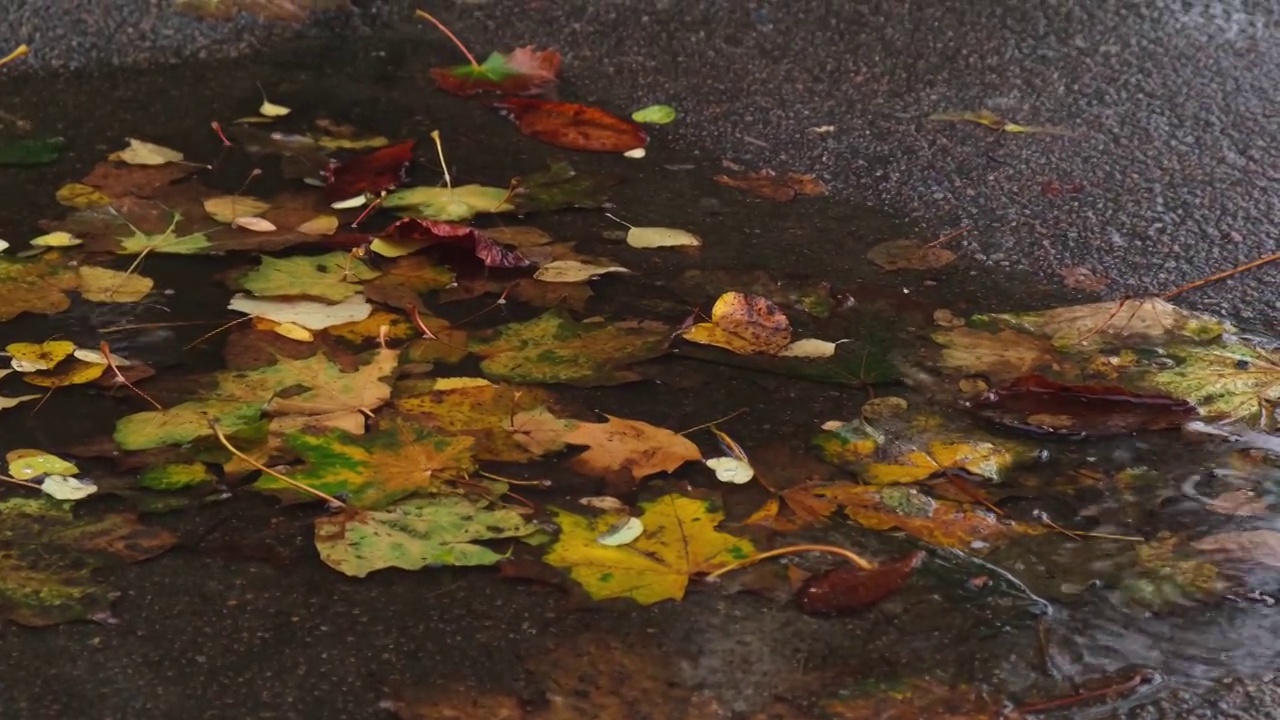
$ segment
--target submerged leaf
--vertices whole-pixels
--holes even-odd
[[[24,312],[50,315],[70,308],[70,300],[66,292],[78,288],[79,274],[58,253],[46,253],[33,259],[21,259],[0,255],[0,322],[9,320]]]
[[[723,174],[714,176],[714,180],[720,184],[745,191],[764,199],[780,202],[788,202],[799,196],[816,196],[825,194],[827,190],[826,186],[812,175],[791,172],[779,177],[774,171],[766,169],[735,177],[731,177]]]
[[[467,64],[431,69],[431,75],[440,89],[455,95],[469,96],[488,91],[511,95],[536,95],[544,92],[556,84],[561,64],[561,55],[555,49],[539,50],[533,45],[516,48],[511,54],[494,52],[479,66]]]
[[[318,256],[295,255],[281,258],[266,256],[261,257],[259,266],[240,277],[238,283],[241,287],[259,297],[284,296],[316,298],[336,303],[357,295],[361,289],[361,282],[375,278],[382,274],[367,265],[363,260],[352,257],[349,253],[338,251]]]
[[[640,421],[607,416],[608,421],[604,423],[577,423],[559,439],[566,444],[588,446],[588,450],[573,459],[570,464],[571,468],[584,474],[607,478],[623,475],[627,481],[633,482],[661,472],[670,473],[686,462],[698,462],[703,459],[698,447],[681,434]]]
[[[956,258],[956,254],[948,249],[918,242],[919,241],[905,239],[886,242],[875,246],[867,253],[867,258],[885,270],[915,269],[919,270],[934,269],[947,265]]]
[[[494,103],[494,107],[500,109],[514,120],[522,133],[554,146],[571,150],[598,152],[621,153],[644,147],[647,143],[647,134],[638,124],[611,114],[599,108],[580,104],[525,98],[507,97]]]
[[[1016,379],[1007,385],[988,391],[971,403],[970,407],[982,417],[1003,426],[1040,433],[1091,436],[1123,434],[1141,430],[1154,430],[1178,427],[1197,416],[1196,409],[1188,402],[1161,395],[1139,394],[1118,386],[1087,385],[1069,385],[1053,381],[1038,375],[1028,375]]]
[[[48,164],[56,161],[67,144],[64,138],[58,137],[46,138],[17,140],[0,143],[0,166],[11,165],[26,166]]]
[[[895,593],[902,588],[925,559],[925,552],[917,550],[897,559],[867,570],[851,564],[808,577],[796,592],[797,603],[803,612],[810,614],[838,614],[871,606]]]
[[[739,292],[728,292],[719,297],[712,309],[710,322],[696,324],[681,333],[681,337],[689,341],[716,346],[741,354],[776,354],[788,346],[791,340],[791,326],[787,317],[773,302],[764,297],[749,295]]]
[[[406,179],[408,168],[413,160],[413,151],[417,141],[411,140],[370,151],[334,165],[326,173],[328,181],[324,195],[330,201],[343,200],[363,194],[377,195],[398,185]]]

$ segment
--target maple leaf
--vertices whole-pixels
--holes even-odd
[[[431,74],[440,89],[459,96],[468,96],[487,91],[497,92],[509,95],[536,95],[546,91],[556,83],[562,60],[560,54],[555,49],[539,50],[534,46],[518,47],[509,54],[494,52],[480,65],[465,64],[431,69]]]
[[[336,303],[358,294],[361,289],[360,283],[378,277],[381,273],[345,252],[337,251],[325,255],[311,256],[302,255],[279,258],[264,256],[260,258],[260,265],[240,276],[235,284],[259,297],[288,296],[316,298]]]
[[[579,473],[606,478],[623,477],[635,481],[662,472],[671,472],[686,462],[701,461],[701,454],[697,447],[683,435],[639,421],[605,415],[609,420],[604,423],[577,423],[560,438],[565,444],[586,446],[590,448],[570,461],[570,467]]]
[[[674,494],[669,494],[640,505],[640,519],[646,530],[626,546],[605,546],[596,540],[609,530],[616,518],[606,515],[587,517],[553,508],[561,533],[543,560],[551,565],[568,569],[571,577],[595,600],[628,597],[644,606],[668,599],[682,599],[691,576],[711,572],[756,554],[750,541],[718,531],[716,527],[725,517],[708,502]]]
[[[76,270],[68,265],[61,253],[53,251],[31,259],[23,259],[0,255],[0,321],[7,321],[24,312],[50,315],[70,308],[70,299],[65,292],[78,288],[79,276]]]
[[[507,427],[516,414],[545,406],[553,400],[551,394],[541,388],[494,384],[480,378],[468,384],[458,384],[457,379],[449,378],[450,383],[438,378],[421,383],[400,383],[396,388],[395,408],[403,413],[404,421],[415,421],[448,434],[465,434],[475,438],[474,454],[477,459],[510,462],[524,462],[536,456],[514,438]]]

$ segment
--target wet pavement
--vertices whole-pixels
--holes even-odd
[[[432,9],[478,52],[529,42],[559,46],[566,58],[562,96],[621,110],[667,101],[683,113],[676,124],[655,131],[649,161],[634,166],[614,199],[629,219],[693,229],[707,239],[702,266],[816,277],[838,284],[897,289],[862,260],[869,244],[910,234],[925,240],[964,226],[962,261],[932,277],[921,306],[949,306],[959,313],[1048,306],[1069,300],[1057,270],[1082,266],[1112,278],[1107,295],[1159,291],[1272,252],[1278,214],[1276,129],[1267,104],[1278,79],[1276,17],[1265,3],[1150,4],[1139,12],[1058,5],[882,3],[833,10],[827,2],[737,3],[689,4],[481,2]],[[921,668],[961,682],[999,676],[1002,689],[1025,699],[1063,692],[1039,671],[1035,615],[985,603],[949,606],[945,623],[928,603],[950,580],[944,571],[872,615],[832,621],[781,611],[768,601],[705,593],[640,611],[571,611],[554,590],[513,589],[492,575],[450,570],[344,579],[316,562],[307,544],[310,516],[250,498],[191,517],[167,518],[184,542],[156,561],[116,572],[118,626],[75,624],[37,631],[7,628],[0,635],[0,713],[13,718],[386,718],[378,703],[399,689],[481,677],[503,692],[530,694],[529,659],[596,634],[680,658],[681,682],[732,700],[727,708],[748,717],[778,696],[804,695],[803,668],[834,668],[868,678]],[[458,60],[448,43],[419,26],[397,27],[395,2],[306,31],[246,22],[214,29],[160,14],[161,3],[119,3],[103,30],[129,29],[148,41],[103,44],[101,32],[68,41],[32,1],[6,18],[52,67],[266,51],[244,62],[189,62],[179,70],[120,70],[11,82],[2,109],[71,139],[71,152],[55,167],[0,173],[18,209],[0,215],[0,235],[19,236],[59,210],[49,190],[77,177],[128,135],[216,154],[206,123],[256,106],[257,80],[300,113],[332,115],[387,134],[417,134],[443,127],[462,177],[493,183],[538,166],[549,153],[502,122],[426,87],[424,68]],[[1062,670],[1089,676],[1135,664],[1176,669],[1180,680],[1145,691],[1125,718],[1263,718],[1280,716],[1270,675],[1275,619],[1265,607],[1224,605],[1211,614],[1135,620],[1125,613],[1061,620],[1080,637],[1059,647]],[[678,372],[677,391],[714,387],[721,396],[681,409],[627,395],[629,413],[668,427],[690,427],[768,395],[777,406],[767,421],[748,423],[739,441],[757,441],[856,408],[841,391],[796,388],[749,373],[709,368]],[[707,181],[723,157],[748,166],[818,173],[833,193],[800,207],[746,202]],[[1186,296],[1185,302],[1274,332],[1274,269],[1261,269]],[[930,111],[987,107],[1019,122],[1066,126],[1071,137],[1002,135],[977,126],[926,123]],[[77,425],[23,427],[14,442],[52,445],[102,428],[84,416]],[[667,293],[662,273],[681,267],[658,256],[626,257],[643,275],[645,296]],[[53,397],[47,417],[75,418],[75,400]],[[1042,189],[1048,180],[1084,185],[1081,193],[1050,197]],[[599,229],[568,217],[547,227],[565,234]],[[27,319],[4,333],[46,332],[50,321]],[[168,286],[191,287],[190,271],[176,270]],[[182,305],[183,318],[208,312],[197,302]],[[891,540],[869,539],[883,553],[902,549]],[[613,168],[614,159],[588,159],[583,167]],[[171,103],[174,88],[189,88],[180,107]],[[171,338],[185,344],[202,330]]]

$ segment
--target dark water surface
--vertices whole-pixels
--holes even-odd
[[[696,587],[682,603],[577,605],[558,589],[500,578],[493,570],[382,571],[356,581],[321,564],[310,542],[315,507],[278,508],[271,499],[240,491],[227,501],[147,518],[179,533],[180,546],[154,560],[104,574],[121,591],[113,624],[74,623],[45,629],[6,627],[0,633],[0,716],[7,718],[387,718],[379,702],[397,693],[465,686],[478,695],[541,696],[547,683],[534,669],[570,649],[617,645],[637,657],[660,658],[665,691],[613,718],[782,717],[782,705],[809,711],[822,700],[927,676],[945,685],[974,685],[1017,704],[1061,696],[1145,669],[1152,679],[1123,701],[1139,707],[1177,688],[1196,693],[1224,677],[1264,675],[1276,666],[1277,610],[1242,594],[1275,586],[1272,577],[1247,577],[1238,600],[1174,598],[1152,613],[1144,600],[1132,542],[1071,538],[1056,532],[1018,540],[982,558],[935,548],[908,588],[870,610],[840,618],[814,618],[777,599]],[[520,136],[510,124],[480,106],[433,91],[424,71],[433,64],[410,41],[290,47],[252,62],[222,62],[156,70],[6,80],[1,108],[71,142],[61,162],[37,169],[0,169],[0,235],[12,241],[37,234],[36,221],[63,215],[52,194],[134,136],[179,149],[191,159],[216,165],[204,182],[228,192],[237,190],[252,165],[222,148],[207,123],[251,114],[260,101],[257,81],[301,123],[322,115],[393,137],[420,138],[418,183],[435,182],[426,135],[441,129],[455,181],[501,185],[564,154]],[[620,216],[635,224],[686,228],[706,240],[700,254],[635,250],[600,237],[617,226],[593,212],[538,215],[528,221],[560,239],[578,239],[580,251],[611,257],[637,274],[598,280],[592,313],[678,321],[761,270],[785,289],[827,283],[845,307],[827,320],[805,320],[804,330],[825,338],[891,336],[890,346],[917,347],[936,307],[956,313],[1035,309],[1083,301],[960,261],[937,271],[883,275],[863,258],[870,245],[918,234],[890,213],[827,197],[782,204],[759,203],[711,181],[721,159],[669,144],[657,128],[645,161],[573,154],[576,169],[624,174],[627,181],[610,194]],[[1002,505],[1011,513],[1043,511],[1064,526],[1155,538],[1160,531],[1235,527],[1182,491],[1186,480],[1225,461],[1168,433],[1102,443],[1039,442],[1048,460],[1017,478]],[[555,390],[570,405],[682,430],[749,408],[725,427],[746,448],[781,447],[803,454],[821,422],[856,417],[867,391],[732,368],[675,355],[643,366],[644,384],[592,390]],[[236,259],[152,257],[144,270],[172,295],[153,307],[81,306],[50,318],[26,316],[0,326],[2,343],[61,335],[93,347],[102,337],[155,363],[167,377],[207,371],[222,364],[218,336],[187,351],[184,346],[237,315],[224,309],[230,292],[212,277]],[[57,391],[33,417],[27,405],[5,412],[4,447],[62,447],[110,431],[114,418],[137,409],[130,398],[73,390]],[[882,559],[925,546],[907,537],[836,523],[791,539],[845,545]],[[1061,486],[1061,478],[1082,466],[1104,474],[1141,465],[1152,472],[1128,488]],[[203,321],[123,336],[98,334],[114,324]],[[707,472],[688,466],[667,482],[711,487]],[[1107,717],[1125,706],[1074,706],[1064,717]],[[463,319],[489,304],[491,298],[440,310],[445,318]],[[557,478],[559,471],[546,463],[503,472]],[[728,513],[741,519],[764,497],[747,495]],[[486,319],[495,325],[528,313],[513,306]],[[716,714],[694,714],[689,697],[716,706]],[[928,398],[903,388],[879,388],[925,404]],[[550,492],[529,495],[540,504],[562,497]],[[722,272],[680,281],[690,269]]]

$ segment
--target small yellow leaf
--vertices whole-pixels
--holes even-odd
[[[238,217],[233,220],[231,224],[233,227],[237,227],[257,232],[273,232],[278,228],[269,221],[260,217]]]
[[[253,197],[236,195],[225,195],[207,198],[202,203],[207,214],[213,219],[222,223],[231,224],[238,218],[260,215],[270,209],[271,205],[264,201]]]
[[[133,165],[161,165],[172,162],[182,161],[184,157],[182,153],[162,146],[129,137],[129,148],[113,153],[109,156],[110,160],[121,161]]]
[[[331,235],[336,231],[339,225],[339,220],[335,215],[323,214],[315,217],[297,226],[295,230],[301,233],[311,235]]]
[[[276,324],[271,330],[277,334],[292,340],[300,342],[314,342],[314,336],[312,332],[301,326],[290,322]]]
[[[594,265],[574,260],[555,260],[541,267],[534,275],[535,279],[546,282],[567,283],[578,283],[585,282],[603,274],[618,272],[629,273],[629,269],[618,266],[604,266]]]
[[[274,118],[283,117],[289,114],[292,110],[287,107],[273,103],[264,99],[263,103],[259,106],[259,113],[264,116],[270,118]]]
[[[150,293],[155,282],[150,278],[133,273],[128,273],[100,267],[84,265],[77,268],[80,281],[80,293],[83,298],[92,302],[109,303],[122,303],[137,302]]]
[[[64,359],[72,355],[76,348],[75,344],[69,341],[55,340],[37,344],[25,342],[12,343],[6,346],[5,350],[11,357],[11,364],[14,370],[25,373],[51,369]]]
[[[109,197],[96,188],[82,183],[70,183],[60,187],[55,196],[58,202],[62,205],[76,209],[89,209],[109,205],[112,201]]]
[[[73,464],[45,451],[36,449],[16,449],[6,453],[7,471],[10,476],[19,480],[28,481],[46,475],[73,475],[78,473],[79,469]]]
[[[431,388],[436,391],[443,391],[475,387],[496,387],[493,383],[488,380],[483,378],[465,377],[451,377],[437,379]]]
[[[25,375],[23,379],[28,383],[39,387],[54,388],[93,382],[103,375],[108,366],[101,364],[88,363],[78,360],[74,360],[59,366],[59,369]]]
[[[39,236],[31,240],[30,244],[35,247],[68,247],[80,245],[83,241],[67,232],[61,231],[56,231]]]
[[[698,236],[681,229],[662,227],[631,227],[626,236],[627,245],[637,248],[656,248],[686,246],[702,246],[702,241]]]
[[[321,136],[313,138],[320,146],[330,149],[368,149],[384,147],[390,144],[390,140],[384,136],[375,136],[367,138],[342,138],[330,136]]]

